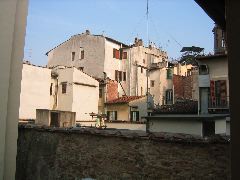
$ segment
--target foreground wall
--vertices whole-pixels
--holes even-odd
[[[20,127],[19,131],[16,180],[43,179],[80,179],[84,178],[103,179],[219,179],[230,179],[230,154],[229,156],[230,145],[225,141],[214,141],[214,142],[198,139],[191,138],[185,139],[183,136],[177,135],[169,137],[163,135],[149,134],[142,132],[121,131],[88,129],[55,129],[32,128]]]

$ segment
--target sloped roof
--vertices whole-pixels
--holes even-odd
[[[146,96],[123,96],[121,97],[120,97],[116,99],[106,102],[105,104],[115,104],[122,103],[126,103],[142,98]]]
[[[102,37],[109,41],[123,46],[124,47],[130,47],[124,43],[121,42],[109,37],[101,35],[94,35],[90,34],[90,35],[98,37]],[[68,41],[74,36],[77,36],[75,35],[71,36],[70,38],[56,46],[44,54],[48,56],[49,52],[50,52],[60,46]],[[84,33],[81,34],[77,34],[78,37],[80,35],[80,36],[84,34]]]

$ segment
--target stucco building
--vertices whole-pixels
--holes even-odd
[[[107,120],[112,121],[121,121],[140,122],[145,121],[143,117],[147,116],[150,111],[148,110],[151,109],[153,106],[153,100],[150,95],[150,97],[148,97],[148,101],[150,105],[151,106],[147,105],[147,96],[125,96],[106,102],[107,116]]]
[[[50,92],[50,109],[55,110],[63,111],[76,112],[76,120],[80,120],[82,121],[91,119],[89,114],[93,112],[94,113],[98,113],[99,86],[99,82],[90,76],[74,67],[69,67],[59,66],[52,69],[51,78],[52,76],[51,84],[49,84]]]
[[[155,100],[155,104],[162,104],[162,98],[157,97],[159,93],[163,93],[165,97],[164,86],[160,90],[160,83],[156,83],[155,90],[149,91],[150,87],[150,83],[154,83],[156,75],[153,73],[148,73],[152,67],[158,67],[161,62],[166,68],[168,59],[167,53],[157,48],[152,43],[148,47],[144,47],[142,39],[135,38],[134,44],[130,46],[108,37],[101,35],[93,35],[87,30],[86,32],[81,34],[72,36],[71,38],[46,53],[48,57],[48,67],[53,68],[60,65],[71,67],[75,67],[92,76],[100,82],[99,97],[100,100],[99,105],[99,112],[105,112],[104,107],[104,103],[108,101],[108,93],[114,94],[115,98],[123,96],[142,96],[147,94],[147,92],[154,93],[151,95],[156,96]],[[115,80],[115,87],[117,84],[117,94],[111,90],[107,90],[109,86],[107,84],[111,82],[108,80]],[[160,73],[158,73],[156,81],[161,81],[165,84],[166,79],[160,79]]]
[[[20,98],[19,115],[19,119],[21,120],[25,120],[36,119],[36,109],[49,109],[50,107],[50,98],[49,89],[51,81],[51,70],[45,67],[37,66],[33,65],[28,62],[24,62],[23,65],[22,72],[21,89]]]

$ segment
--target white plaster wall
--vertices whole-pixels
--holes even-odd
[[[20,100],[19,115],[19,119],[36,119],[36,109],[49,109],[50,107],[50,92],[51,74],[51,70],[47,68],[44,68],[26,64],[23,64],[22,74],[21,89]]]
[[[145,97],[138,99],[137,99],[133,101],[129,102],[129,106],[135,106],[139,107],[135,110],[138,111],[139,111],[139,119],[140,121],[144,121],[145,119],[141,117],[147,116],[148,111],[147,106],[147,98],[145,95]],[[148,102],[150,103],[150,106],[153,106],[153,99],[150,95],[149,97],[149,98]]]
[[[227,86],[227,95],[229,98],[229,87],[228,70],[228,62],[227,57],[218,57],[220,58],[208,59],[203,59],[199,62],[202,64],[206,64],[207,65],[209,70],[209,74],[210,80],[226,80]]]
[[[141,87],[143,88],[143,92],[142,95],[145,95],[147,91],[147,84],[146,69],[143,69],[143,73],[141,73],[141,67],[137,67],[136,64],[148,68],[150,67],[151,62],[154,63],[162,62],[163,59],[167,60],[167,56],[166,52],[160,50],[155,48],[150,49],[146,47],[142,46],[136,46],[138,47],[133,46],[127,50],[128,52],[128,58],[130,63],[129,68],[130,69],[129,76],[130,85],[129,86],[129,92],[130,96],[141,95]],[[149,89],[150,87],[150,77],[148,83]],[[145,63],[144,64],[143,59],[145,59]]]
[[[164,119],[160,119],[158,120],[150,120],[149,123],[149,131],[152,132],[163,132],[176,133],[180,133],[197,135],[202,136],[202,122],[200,121],[182,120],[174,120]]]
[[[226,119],[221,119],[219,120],[215,120],[215,134],[226,134],[227,128],[226,123]]]
[[[128,121],[130,121],[130,108],[127,103],[123,103],[125,104],[111,104],[107,105],[107,111],[117,111],[117,120]]]
[[[160,93],[162,93],[160,88],[160,84],[162,84],[162,82],[160,82],[160,69],[156,69],[156,70],[151,71],[149,79],[150,79],[150,83],[153,79],[154,83],[154,87],[151,87],[151,82],[150,85],[150,94],[153,95],[154,103],[156,105],[161,104],[161,98],[162,94]]]
[[[73,95],[73,84],[72,86],[73,78],[73,68],[67,68],[63,69],[58,69],[55,71],[59,74],[58,79],[58,88],[57,101],[57,105],[56,110],[67,111],[72,111]],[[61,83],[64,83],[62,82],[67,82],[67,87],[66,94],[63,94],[62,91],[62,87]]]
[[[164,101],[165,103],[166,90],[171,89],[173,89],[173,83],[172,79],[167,79],[167,68],[161,68],[160,71],[160,98],[159,102],[161,106],[163,103]]]
[[[74,67],[73,82],[75,82],[82,83],[92,85],[97,87],[84,86],[84,85],[73,84],[73,94],[72,111],[77,113],[76,114],[76,120],[90,120],[93,118],[88,114],[92,112],[97,113],[98,113],[98,109],[99,91],[99,82],[80,71],[75,68]]]
[[[109,128],[124,129],[133,130],[137,130],[146,131],[146,124],[139,124],[123,123],[106,123],[108,129]]]
[[[92,76],[96,77],[101,78],[103,77],[105,52],[105,38],[101,36],[88,35],[84,33],[82,34],[73,36],[68,40],[51,51],[49,52],[48,57],[48,66],[50,67],[59,65],[63,65],[71,67],[73,66],[78,67],[84,67],[84,71]],[[81,46],[84,51],[84,59],[80,59],[80,48]],[[71,55],[72,52],[75,52],[75,60],[73,61],[72,62]]]
[[[24,54],[24,47],[26,24],[28,5],[28,0],[14,0],[8,1],[2,0],[4,1],[0,1],[0,93],[0,138],[0,180],[11,180],[15,179],[16,160],[17,146],[18,124],[19,111],[21,83],[21,77],[22,61]]]

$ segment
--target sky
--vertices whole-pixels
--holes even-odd
[[[180,50],[185,46],[198,46],[204,48],[205,53],[213,52],[213,35],[212,31],[214,23],[200,7],[196,4],[194,0],[149,0],[148,34],[147,31],[147,18],[146,14],[147,4],[147,0],[40,0],[29,0],[29,7],[27,21],[27,26],[25,42],[24,60],[28,60],[32,63],[38,65],[47,65],[47,59],[46,52],[68,39],[73,35],[83,33],[87,28],[93,34],[103,34],[126,44],[132,44],[135,37],[142,38],[146,46],[147,44],[147,37],[159,47],[168,53],[169,58],[178,59],[181,55]]]

